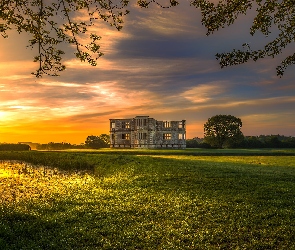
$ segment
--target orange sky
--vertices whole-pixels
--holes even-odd
[[[278,134],[295,136],[295,99],[294,70],[287,70],[283,78],[277,78],[275,70],[278,60],[263,60],[259,62],[227,68],[221,70],[215,58],[215,53],[238,48],[246,41],[261,45],[262,36],[252,37],[248,34],[249,22],[245,18],[230,27],[208,37],[205,36],[205,30],[200,24],[199,12],[186,4],[174,9],[163,10],[154,6],[147,10],[132,7],[131,13],[127,18],[123,30],[119,32],[103,23],[93,28],[102,36],[101,47],[105,55],[99,59],[97,67],[92,67],[75,59],[71,48],[65,48],[67,53],[64,62],[68,69],[59,77],[45,77],[38,79],[29,74],[38,66],[32,62],[35,52],[25,48],[28,37],[24,35],[19,36],[12,31],[9,39],[0,38],[0,142],[21,142],[25,141],[47,143],[52,141],[57,142],[83,143],[88,135],[97,135],[109,132],[109,118],[130,118],[140,115],[147,115],[159,120],[187,120],[187,138],[203,137],[203,125],[209,117],[218,114],[230,114],[241,118],[243,122],[242,130],[245,135]]]

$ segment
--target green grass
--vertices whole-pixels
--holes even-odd
[[[244,150],[212,151],[211,156],[203,155],[196,155],[197,150],[109,150],[66,152],[12,152],[0,153],[0,157],[3,161],[0,170],[0,249],[295,249],[295,157],[292,150],[281,151],[271,150],[263,150],[250,153]],[[4,160],[14,159],[52,167],[36,167]]]
[[[113,154],[136,155],[140,154],[145,155],[169,155],[173,154],[180,155],[197,155],[195,156],[206,155],[210,156],[213,155],[246,155],[250,156],[257,155],[291,155],[295,156],[295,148],[285,148],[287,149],[279,148],[273,148],[251,149],[204,149],[198,148],[176,149],[125,149],[103,148],[101,149],[72,149],[62,151],[64,152],[77,152],[81,153],[82,152],[90,154],[108,154],[115,155]],[[59,152],[61,151],[56,151]]]

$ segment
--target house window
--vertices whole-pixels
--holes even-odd
[[[178,137],[179,140],[184,140],[185,138],[185,134],[179,134]]]
[[[130,134],[122,134],[122,139],[129,140],[130,138]]]
[[[123,129],[128,128],[130,128],[130,122],[127,122],[123,121],[122,123],[122,127]]]
[[[148,125],[147,124],[147,119],[137,119],[136,121],[136,125],[140,127]]]
[[[138,139],[143,139],[144,141],[147,137],[147,134],[145,133],[138,133]]]
[[[112,122],[111,124],[111,128],[114,129],[116,126],[115,122]]]
[[[168,121],[164,121],[163,124],[164,128],[170,128],[171,126],[170,122]]]
[[[181,121],[179,121],[178,126],[178,128],[183,128],[183,122]]]
[[[128,129],[130,128],[130,122],[127,122],[123,121],[122,124],[122,128],[125,129],[125,128]]]
[[[163,139],[166,140],[170,140],[171,138],[171,133],[166,133],[164,134],[163,135]]]
[[[136,125],[139,126],[141,126],[141,120],[139,119],[136,120]]]

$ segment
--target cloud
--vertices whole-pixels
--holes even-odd
[[[266,113],[246,115],[242,117],[243,126],[242,130],[245,135],[271,135],[271,134],[275,135],[279,134],[287,136],[294,136],[295,122],[294,113],[291,111],[287,111],[285,112],[280,112]],[[282,120],[284,125],[282,127]]]
[[[64,59],[67,69],[60,77],[54,78],[45,76],[40,80],[29,74],[36,69],[36,64],[30,61],[35,52],[23,49],[17,41],[5,40],[4,49],[0,51],[0,117],[1,121],[0,138],[4,141],[15,141],[34,140],[42,142],[67,140],[76,143],[84,141],[89,134],[107,133],[109,129],[109,118],[133,117],[137,115],[148,115],[160,120],[187,120],[187,137],[203,136],[203,125],[209,117],[218,114],[231,114],[241,118],[244,123],[243,129],[249,134],[280,131],[286,128],[286,133],[294,134],[295,87],[293,82],[295,72],[290,69],[282,79],[277,78],[274,71],[277,61],[273,60],[263,60],[253,63],[220,69],[214,55],[217,52],[227,51],[248,41],[259,45],[261,36],[248,39],[249,17],[244,17],[233,26],[222,30],[208,37],[204,36],[205,30],[200,24],[200,13],[185,2],[178,7],[165,10],[152,6],[148,10],[132,7],[121,32],[99,21],[96,26],[91,27],[91,32],[96,32],[102,36],[101,49],[106,54],[99,60],[96,68],[73,58],[73,47],[64,46],[67,54]],[[23,36],[19,42],[25,45]],[[82,37],[83,41],[88,41],[88,37]],[[13,43],[11,48],[9,42]]]
[[[151,4],[148,9],[142,9],[137,6],[134,6],[128,19],[132,16],[132,20],[127,20],[126,25],[127,30],[130,26],[138,31],[143,29],[145,32],[149,30],[162,36],[182,35],[191,36],[194,34],[205,34],[205,29],[200,25],[200,12],[194,8],[190,6],[188,2],[182,2],[181,6],[175,7],[169,9],[165,9],[161,8],[155,4]],[[192,29],[195,32],[193,34]]]
[[[2,80],[2,83],[6,80],[16,81],[25,79],[29,79],[33,80],[36,78],[30,73],[36,70],[37,64],[33,62],[28,60],[18,61],[7,61],[2,58],[2,63],[0,60],[0,80]]]
[[[228,88],[227,83],[227,82],[222,81],[220,82],[216,82],[204,84],[201,84],[186,91],[180,95],[187,99],[193,103],[207,103],[214,98],[219,95],[225,93]]]

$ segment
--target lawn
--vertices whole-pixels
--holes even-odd
[[[295,157],[293,150],[260,150],[251,152],[243,150],[211,151],[211,155],[205,150],[98,150],[92,151],[58,152],[0,152],[0,175],[0,249],[225,249],[295,249]]]

